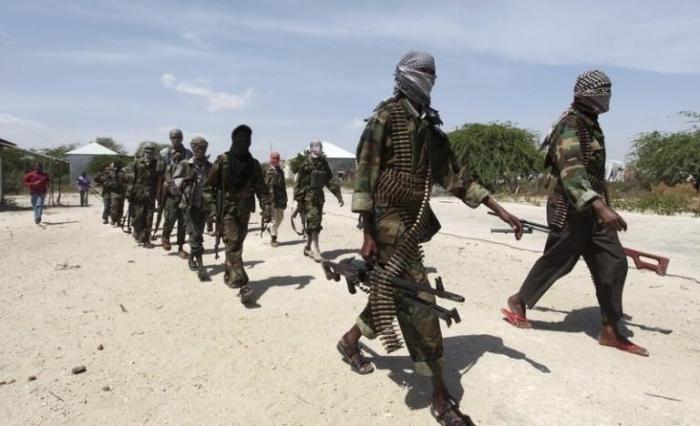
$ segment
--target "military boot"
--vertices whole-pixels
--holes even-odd
[[[277,236],[275,235],[274,234],[271,238],[271,246],[274,247],[278,247],[279,245],[278,241],[277,240]]]
[[[322,262],[322,258],[319,247],[319,232],[313,232],[311,235],[311,239],[313,243],[313,248],[312,248],[310,257],[315,261],[318,263]]]

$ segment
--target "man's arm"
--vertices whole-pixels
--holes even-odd
[[[357,154],[357,167],[354,191],[352,198],[352,212],[360,214],[363,226],[363,242],[360,253],[365,260],[370,261],[377,255],[378,251],[373,232],[374,193],[381,166],[381,153],[384,137],[388,130],[387,125],[389,121],[388,112],[378,112],[368,123],[360,139]]]
[[[252,183],[254,191],[258,199],[264,220],[269,220],[271,213],[271,202],[272,202],[270,189],[263,178],[262,172],[260,164],[256,162],[256,166],[254,167]]]
[[[336,197],[341,207],[344,205],[340,185],[329,165],[326,161],[325,163],[326,173],[328,177],[326,184],[326,186],[331,193]]]

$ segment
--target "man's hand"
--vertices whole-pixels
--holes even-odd
[[[366,262],[373,262],[376,258],[378,254],[378,249],[375,241],[373,237],[369,233],[365,233],[363,242],[362,246],[360,250],[360,254]]]
[[[484,200],[484,204],[496,214],[499,218],[510,226],[514,233],[516,240],[520,240],[523,234],[523,226],[519,219],[507,211],[490,196]]]
[[[593,210],[599,222],[605,226],[613,230],[620,231],[627,231],[627,225],[620,215],[607,205],[602,199],[599,198],[594,200],[592,204]]]
[[[342,198],[338,198],[338,202],[340,207],[342,208],[344,206],[344,202]]]

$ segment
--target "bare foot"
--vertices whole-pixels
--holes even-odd
[[[648,357],[650,352],[646,349],[633,343],[619,332],[616,327],[610,324],[602,324],[598,340],[600,345],[612,347],[641,356]]]
[[[502,312],[509,323],[518,328],[528,328],[532,327],[526,317],[526,310],[525,305],[516,294],[509,297],[507,301],[508,307],[508,311],[502,309]]]

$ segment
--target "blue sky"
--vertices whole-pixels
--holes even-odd
[[[438,79],[433,94],[433,106],[441,112],[447,131],[467,122],[509,121],[544,134],[557,116],[569,104],[575,75],[591,67],[603,68],[613,80],[612,110],[600,119],[607,136],[609,159],[624,159],[631,139],[638,133],[653,130],[678,130],[689,126],[674,114],[682,110],[700,111],[700,2],[682,1],[440,1],[197,1],[1,1],[0,6],[0,136],[26,147],[44,147],[70,142],[87,142],[98,136],[111,136],[131,149],[144,139],[166,142],[169,128],[182,127],[187,141],[198,134],[208,138],[213,154],[228,149],[231,128],[243,122],[254,128],[254,153],[264,160],[271,145],[286,155],[298,151],[314,139],[328,140],[353,152],[362,128],[362,121],[382,98],[392,94],[394,65],[411,48],[427,50],[436,57]]]

